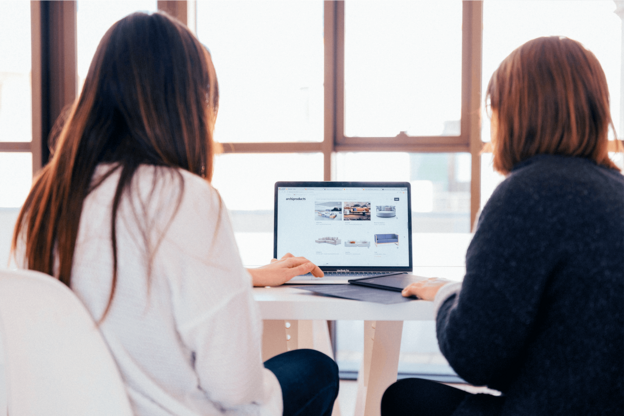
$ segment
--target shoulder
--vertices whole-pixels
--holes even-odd
[[[624,176],[618,171],[598,165],[593,161],[585,158],[554,155],[538,155],[519,164],[513,169],[506,182],[508,186],[512,186],[552,189],[562,188],[566,190],[588,187],[599,187],[606,183],[624,188]]]
[[[541,155],[532,158],[516,166],[509,176],[498,186],[486,204],[479,220],[479,228],[486,220],[499,227],[503,222],[507,227],[516,223],[520,226],[530,225],[534,227],[546,228],[553,232],[552,227],[563,228],[575,226],[582,222],[588,222],[601,219],[610,213],[621,216],[624,211],[624,177],[619,172],[599,166],[587,159],[572,157]]]
[[[608,188],[620,194],[624,194],[624,176],[616,171],[597,165],[592,161],[584,158],[549,155],[539,155],[527,160],[516,166],[509,176],[501,183],[490,199],[494,202],[514,202],[525,205],[537,204],[568,205],[573,202],[581,202],[585,204],[593,198],[598,197]]]
[[[208,181],[194,174],[183,169],[158,166],[142,165],[137,169],[134,179],[135,185],[138,185],[141,190],[155,188],[163,192],[179,192],[182,194],[188,191],[198,197],[207,197],[216,192]]]
[[[136,178],[143,203],[149,214],[144,220],[145,228],[162,240],[159,247],[165,258],[171,260],[171,256],[181,256],[187,259],[193,258],[202,263],[219,256],[222,260],[239,265],[240,260],[230,219],[225,205],[216,189],[206,180],[185,170],[150,166],[140,167]]]
[[[143,204],[155,207],[162,214],[167,214],[167,207],[179,211],[188,211],[198,213],[204,213],[210,209],[218,209],[222,204],[221,197],[215,188],[206,180],[186,170],[159,166],[142,165],[136,172],[132,184],[132,193],[139,197]]]
[[[118,213],[119,224],[139,235],[148,236],[157,242],[164,238],[188,248],[188,235],[209,236],[215,235],[215,230],[221,228],[231,228],[225,207],[218,192],[204,179],[185,170],[160,166],[142,165],[135,172],[128,188],[124,194]],[[98,186],[91,197],[94,202],[100,202],[101,208],[109,210],[114,197],[121,172],[118,168]],[[107,170],[98,168],[98,175]],[[96,212],[109,212],[100,210]]]

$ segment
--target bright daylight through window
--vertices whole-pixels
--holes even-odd
[[[345,135],[365,137],[394,137],[402,131],[411,136],[455,136],[460,134],[462,49],[462,2],[402,1],[381,2],[375,1],[353,1],[345,3]],[[444,18],[431,18],[438,15]]]
[[[29,2],[17,1],[0,2],[0,58],[0,116],[0,152],[2,152],[1,142],[30,142],[32,138],[32,132],[31,45],[30,6]],[[29,190],[32,176],[32,158],[30,153],[0,153],[0,208],[15,207],[21,206]]]
[[[221,95],[215,137],[219,142],[317,142],[323,140],[323,55],[323,1],[270,1],[199,1],[197,5],[197,36],[209,48],[216,68]]]

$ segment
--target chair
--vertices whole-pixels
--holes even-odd
[[[0,270],[0,336],[4,354],[7,394],[8,414],[12,416],[58,415],[69,416],[130,416],[132,412],[123,382],[115,363],[95,323],[83,305],[67,287],[54,278],[38,272]],[[5,409],[0,409],[0,414],[6,415]]]

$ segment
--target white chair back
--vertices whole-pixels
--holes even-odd
[[[116,365],[95,323],[86,309],[69,288],[50,276],[32,271],[18,271],[0,270],[0,336],[4,353],[7,392],[8,414],[12,416],[111,416],[131,416],[132,412],[123,382]]]

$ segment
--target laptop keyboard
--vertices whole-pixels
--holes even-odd
[[[333,272],[327,271],[329,272],[324,272],[324,278],[336,278],[343,279],[362,278],[384,276],[394,274],[399,274],[396,272]],[[305,275],[301,275],[301,277],[306,277],[313,278],[313,274],[309,273]]]

